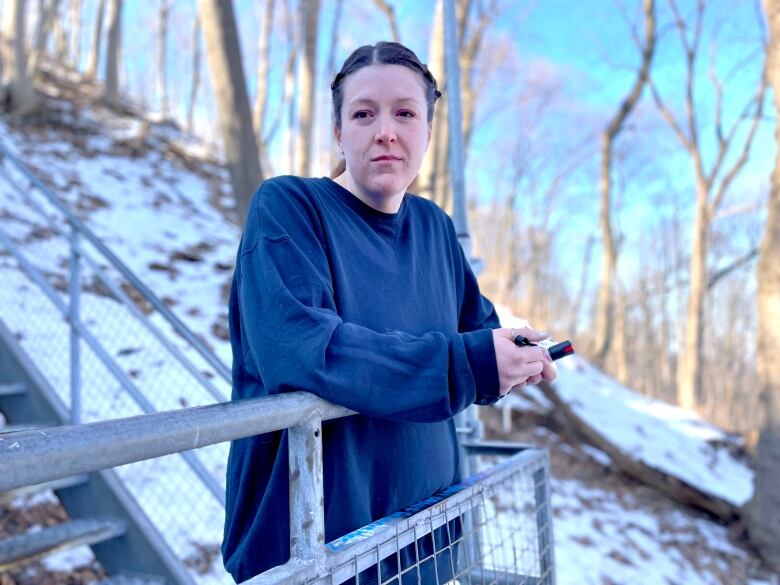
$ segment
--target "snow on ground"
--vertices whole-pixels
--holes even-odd
[[[632,458],[643,461],[649,466],[680,479],[706,493],[740,506],[751,498],[753,486],[753,474],[746,462],[735,457],[729,447],[738,446],[735,438],[701,418],[696,414],[661,401],[642,396],[623,386],[575,354],[557,362],[558,374],[555,387],[559,395],[581,419]],[[521,327],[525,322],[516,318],[504,307],[499,307],[499,314],[503,325],[509,327]]]
[[[212,168],[212,179],[191,171],[168,153],[153,125],[149,140],[153,148],[129,148],[144,128],[137,120],[84,111],[78,123],[87,127],[76,147],[71,132],[47,128],[26,132],[0,121],[1,139],[55,189],[87,224],[186,324],[209,344],[224,363],[230,363],[230,348],[224,337],[226,306],[224,295],[240,233],[215,206],[228,207],[223,200],[225,171]],[[718,557],[746,565],[754,563],[742,549],[730,544],[726,529],[702,517],[691,517],[677,510],[659,512],[641,501],[569,476],[552,478],[557,583],[726,583],[718,578]],[[583,417],[630,453],[709,492],[739,504],[749,498],[752,475],[745,464],[730,457],[723,445],[732,438],[687,412],[639,396],[599,373],[577,356],[559,361],[558,391]],[[191,558],[219,544],[224,514],[177,456],[120,468],[119,472],[179,556]],[[184,381],[180,368],[163,356],[151,335],[136,325],[131,314],[96,285],[84,294],[82,312],[91,329],[159,410],[212,402],[214,398]],[[19,271],[15,261],[0,251],[0,316],[15,332],[67,404],[68,399],[67,329],[53,307]],[[41,222],[0,179],[0,227],[21,243],[32,260],[56,280],[67,275],[67,249],[42,227]],[[139,414],[140,408],[87,350],[84,355],[85,421]],[[193,575],[199,583],[230,583],[217,553],[206,562],[205,573]],[[223,482],[226,452],[224,444],[203,455],[204,464]],[[543,396],[527,388],[526,399],[514,398],[516,408],[542,410],[549,406]],[[702,549],[699,563],[680,552],[686,539]],[[609,465],[609,458],[595,448],[582,448],[598,465]],[[79,563],[81,553],[48,561],[59,566]],[[63,116],[76,121],[76,112],[60,101]],[[504,312],[501,320],[510,327],[520,324]],[[169,335],[171,329],[155,315],[152,320]],[[230,392],[224,383],[213,380],[226,395]],[[95,279],[90,271],[81,280]],[[174,334],[174,343],[186,347]],[[168,128],[160,133],[174,135]]]

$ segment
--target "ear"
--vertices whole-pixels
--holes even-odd
[[[428,124],[428,130],[426,144],[425,150],[427,151],[428,147],[429,147],[432,135],[432,123]]]
[[[337,127],[334,126],[334,136],[338,144],[342,143],[341,142],[341,130]]]

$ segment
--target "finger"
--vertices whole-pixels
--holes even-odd
[[[520,349],[522,358],[526,363],[538,361],[546,361],[547,359],[545,354],[546,350],[538,346],[525,346]]]
[[[543,363],[544,367],[541,374],[543,379],[550,382],[555,380],[557,377],[557,368],[553,361]]]
[[[513,330],[516,334],[522,335],[528,338],[529,341],[536,342],[543,340],[550,336],[544,331],[537,330],[531,327],[520,327]]]
[[[526,363],[520,368],[518,372],[521,377],[521,381],[525,381],[532,376],[540,375],[544,370],[544,363],[541,361],[532,361]]]
[[[537,384],[542,380],[542,376],[540,373],[539,375],[535,375],[528,378],[527,383],[527,384],[532,385]]]

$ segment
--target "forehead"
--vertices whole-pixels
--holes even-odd
[[[353,103],[363,100],[376,102],[383,101],[394,101],[402,99],[408,99],[425,104],[425,87],[421,74],[403,65],[395,65],[375,64],[364,67],[346,78],[344,84],[344,105],[348,106]]]

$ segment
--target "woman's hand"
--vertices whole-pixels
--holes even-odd
[[[513,343],[513,330],[515,335],[521,334],[533,342],[538,342],[547,338],[547,334],[528,327],[514,329],[504,328],[492,330],[498,371],[500,396],[504,396],[512,389],[521,387],[527,384],[535,384],[542,380],[553,381],[556,377],[556,370],[547,350],[537,346],[527,346],[519,347]]]

